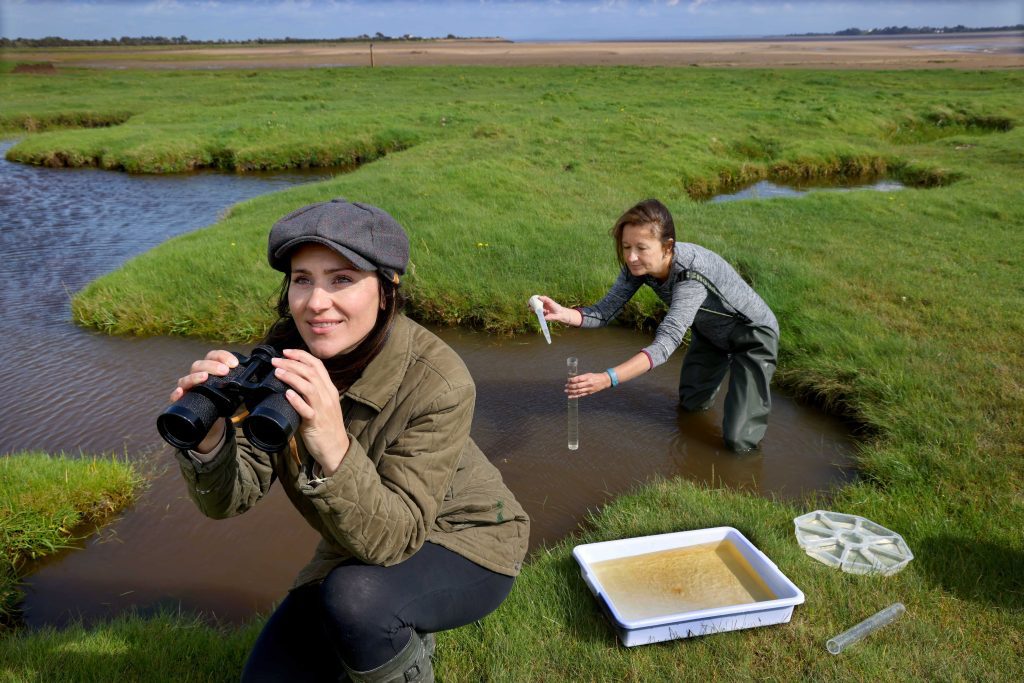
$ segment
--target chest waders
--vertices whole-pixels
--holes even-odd
[[[684,269],[676,281],[691,280],[698,282],[736,313],[729,314],[700,307],[700,312],[736,318],[736,324],[729,335],[727,349],[720,348],[691,326],[691,341],[683,361],[679,384],[679,400],[681,409],[695,412],[710,409],[726,374],[729,373],[729,388],[725,400],[723,424],[723,438],[727,447],[736,452],[746,452],[757,447],[764,435],[771,407],[770,382],[777,364],[778,336],[771,328],[755,324],[731,305],[708,278],[695,271]]]

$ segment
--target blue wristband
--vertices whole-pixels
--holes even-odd
[[[611,380],[611,386],[614,387],[618,386],[619,382],[619,379],[616,372],[613,368],[606,369],[606,372]]]

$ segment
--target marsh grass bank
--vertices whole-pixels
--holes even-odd
[[[615,270],[604,228],[637,197],[657,194],[675,210],[685,237],[724,250],[755,276],[752,255],[780,246],[773,232],[793,241],[844,240],[838,230],[880,230],[910,220],[914,229],[935,223],[927,213],[952,200],[956,217],[948,232],[977,217],[976,208],[990,189],[1004,206],[995,157],[1012,158],[1022,73],[844,73],[569,68],[557,69],[472,68],[153,73],[72,71],[54,76],[10,75],[0,123],[12,131],[43,122],[124,120],[118,125],[31,134],[8,151],[7,158],[28,163],[89,166],[143,172],[169,172],[208,167],[238,171],[323,165],[362,169],[329,186],[240,206],[215,230],[187,236],[128,266],[133,292],[116,276],[102,280],[74,300],[77,321],[116,334],[177,334],[249,340],[268,324],[265,302],[278,284],[260,262],[263,236],[273,218],[326,193],[345,194],[386,205],[413,234],[412,311],[422,320],[501,331],[523,330],[529,321],[521,299],[558,282],[566,299],[586,300],[600,294]],[[947,188],[943,193],[908,193],[897,202],[817,201],[793,212],[777,206],[712,209],[693,202],[762,179],[857,179],[888,175],[913,188]],[[192,300],[181,309],[180,262],[199,269],[195,280],[219,289],[223,299]],[[652,296],[628,307],[626,320],[649,321],[657,309]],[[762,260],[778,274],[790,264],[774,258]]]
[[[367,139],[403,142],[345,176],[242,203],[213,227],[172,240],[76,294],[72,310],[79,323],[115,334],[183,334],[228,341],[252,340],[262,333],[279,279],[265,264],[265,234],[274,220],[299,205],[339,195],[387,207],[411,233],[413,264],[407,282],[414,317],[502,332],[529,329],[528,296],[543,291],[571,305],[601,297],[617,271],[607,229],[623,209],[644,196],[659,196],[674,212],[681,239],[704,244],[735,262],[783,323],[779,383],[868,428],[858,456],[863,481],[835,492],[827,508],[862,515],[902,534],[917,557],[891,578],[852,576],[818,564],[798,550],[791,519],[818,506],[814,499],[798,506],[668,480],[610,504],[574,538],[534,556],[507,603],[482,623],[440,637],[438,672],[448,680],[886,679],[891,677],[1006,680],[1024,677],[1024,465],[1024,387],[1022,262],[1024,74],[1016,72],[822,72],[567,68],[559,69],[454,68],[195,73],[73,72],[8,78],[0,115],[11,131],[28,117],[131,111],[120,126],[32,133],[8,154],[23,161],[82,160],[107,168],[274,167],[351,157]],[[808,595],[790,624],[631,649],[618,648],[571,560],[572,543],[721,525],[736,526]],[[846,176],[865,173],[894,176],[910,187],[897,193],[823,193],[796,199],[710,204],[694,200],[738,183],[788,174]],[[55,670],[43,654],[67,647],[66,633],[2,639],[0,646],[23,678]],[[825,640],[896,600],[908,606],[906,616],[838,657],[825,652]],[[254,636],[189,626],[196,639],[181,648],[223,654],[225,670],[209,680],[234,680],[240,659],[223,651]],[[78,635],[84,652],[101,652],[107,639],[147,625],[131,619]],[[626,324],[646,326],[661,313],[650,295],[627,308]],[[97,659],[83,658],[80,672],[100,671]]]
[[[142,478],[137,466],[113,457],[72,457],[35,452],[21,452],[0,456],[0,555],[4,564],[0,569],[0,630],[16,620],[17,582],[27,562],[59,552],[79,537],[84,529],[92,528],[107,521],[134,501],[142,484]]]

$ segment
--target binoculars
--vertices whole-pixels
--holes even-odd
[[[269,344],[255,347],[248,357],[234,352],[240,363],[224,377],[210,376],[207,381],[194,387],[163,411],[157,420],[157,429],[164,440],[178,449],[195,449],[208,433],[216,420],[234,415],[243,403],[249,411],[242,424],[244,435],[253,446],[266,452],[276,452],[284,449],[301,420],[284,395],[288,387],[275,376],[271,359],[280,355]]]

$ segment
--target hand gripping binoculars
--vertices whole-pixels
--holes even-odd
[[[283,449],[299,425],[300,418],[284,396],[288,386],[275,377],[271,359],[280,356],[269,344],[255,347],[249,357],[234,352],[240,363],[225,376],[210,376],[207,381],[194,387],[163,411],[157,420],[157,429],[164,440],[178,449],[195,449],[219,418],[232,417],[243,403],[249,412],[242,422],[243,434],[253,446],[265,452],[276,452]]]

